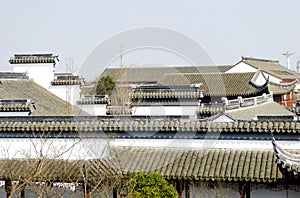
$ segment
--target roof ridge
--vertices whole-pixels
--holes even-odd
[[[277,60],[264,59],[252,57],[246,57],[242,56],[242,61],[246,60],[247,62],[247,60],[250,61],[255,61],[268,62],[275,63],[279,63],[279,61]]]

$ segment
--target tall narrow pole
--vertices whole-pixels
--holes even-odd
[[[124,76],[123,65],[123,49],[121,44],[120,49],[120,60],[121,76],[121,93],[120,98],[121,96],[120,100],[121,98],[121,114],[123,115],[125,114],[124,107],[125,109],[124,105],[125,107],[124,102],[125,104],[124,97],[124,87],[123,82],[124,84],[123,80]]]
[[[287,68],[290,69],[291,69],[290,62],[290,57],[295,54],[290,52],[286,51],[288,52],[283,53],[282,55],[286,56],[287,60]]]

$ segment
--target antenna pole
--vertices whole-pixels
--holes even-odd
[[[66,115],[70,115],[71,113],[71,85],[73,65],[73,59],[72,57],[68,57],[66,60],[66,76],[67,80],[66,87]]]
[[[288,52],[283,53],[282,55],[286,56],[287,60],[287,68],[290,69],[291,69],[290,62],[290,57],[295,54],[290,52],[286,51]]]
[[[125,108],[124,105],[125,107],[124,102],[125,102],[124,99],[124,94],[123,96],[124,92],[123,94],[124,90],[123,79],[124,75],[123,66],[123,53],[122,44],[120,47],[120,62],[121,76],[120,81],[121,79],[121,111],[123,116],[125,114],[124,111],[125,113],[124,108]]]

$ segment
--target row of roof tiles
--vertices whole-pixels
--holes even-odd
[[[145,67],[123,68],[122,69],[116,68],[106,68],[102,74],[100,75],[103,76],[110,76],[117,80],[118,82],[120,79],[124,79],[122,81],[137,83],[138,82],[153,82],[155,83],[159,81],[164,74],[169,73],[216,73],[224,72],[231,68],[233,66],[231,65],[229,66],[198,66],[176,67]]]
[[[0,112],[22,112],[26,111],[26,112],[31,110],[30,105],[31,104],[0,104]]]
[[[76,117],[74,121],[54,121],[50,122],[44,121],[0,121],[0,132],[38,132],[36,131],[45,132],[43,131],[52,132],[74,132],[78,131],[85,132],[105,131],[110,132],[127,131],[154,132],[160,131],[171,132],[179,131],[186,132],[201,132],[205,133],[210,132],[243,133],[285,133],[298,134],[300,131],[300,122],[288,121],[242,121],[230,122],[216,123],[206,120],[207,121],[193,120],[151,120],[147,119],[135,120],[126,120],[119,119],[88,121],[76,121]]]
[[[114,168],[113,164],[113,160],[110,160],[108,167],[106,164],[106,160],[88,161],[83,161],[77,160],[73,161],[61,160],[51,160],[44,158],[40,159],[14,160],[0,160],[0,178],[2,179],[9,178],[13,180],[19,180],[21,179],[29,181],[27,182],[36,181],[51,181],[74,182],[78,182],[88,178],[89,180],[92,178],[96,181],[96,177],[100,177],[102,180],[106,175],[111,177],[119,175],[118,169]]]
[[[77,100],[77,104],[79,105],[92,104],[110,104],[111,100],[109,97],[97,97],[91,96],[93,97],[84,97]]]
[[[204,96],[241,96],[254,95],[262,92],[268,89],[266,86],[258,87],[254,86],[250,83],[254,77],[256,73],[215,73],[201,74],[197,73],[181,74],[166,74],[162,77],[158,83],[165,86],[170,85],[188,85],[201,83],[200,89],[204,91]]]
[[[83,84],[83,80],[60,80],[56,79],[52,81],[51,80],[51,85],[55,86],[56,85],[81,85]]]
[[[180,91],[182,92],[174,91],[167,91],[165,92],[155,91],[153,92],[135,92],[131,95],[132,99],[166,99],[166,98],[170,99],[175,98],[175,99],[182,98],[199,98],[201,97],[201,93],[197,91],[192,92],[190,91]]]
[[[122,149],[124,150],[118,149],[115,154],[121,163],[123,173],[128,174],[134,172],[158,172],[168,178],[176,178],[191,179],[209,181],[237,181],[268,182],[272,182],[282,177],[276,166],[276,157],[271,150],[262,151],[256,150],[246,150],[216,149],[168,149],[164,148],[160,149],[138,148],[135,149],[127,148]]]
[[[119,179],[131,173],[138,172],[148,173],[149,172],[157,172],[169,179],[182,179],[206,181],[230,181],[234,182],[239,181],[264,182],[275,182],[282,179],[282,175],[277,168],[276,161],[276,156],[272,150],[243,150],[221,149],[191,149],[153,148],[110,148],[111,157],[96,160],[82,161],[48,160],[46,159],[20,161],[18,160],[0,160],[0,178],[11,178],[12,180],[27,179],[42,181],[45,180],[70,182],[87,180],[93,182],[106,178],[115,178]]]
[[[27,57],[29,58],[25,57],[27,58],[11,58],[9,61],[10,64],[17,64],[34,63],[55,63],[55,57],[45,57],[47,58],[39,57]]]

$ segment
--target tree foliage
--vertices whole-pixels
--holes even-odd
[[[149,173],[145,175],[142,173],[135,173],[130,175],[126,185],[128,194],[127,197],[130,198],[165,198],[163,197],[170,198],[175,198],[178,196],[176,191],[173,185],[168,183],[164,178],[164,177],[157,173]]]
[[[96,95],[103,95],[101,94],[111,95],[116,85],[116,83],[112,77],[110,76],[104,76],[100,78],[97,83],[96,90]]]

